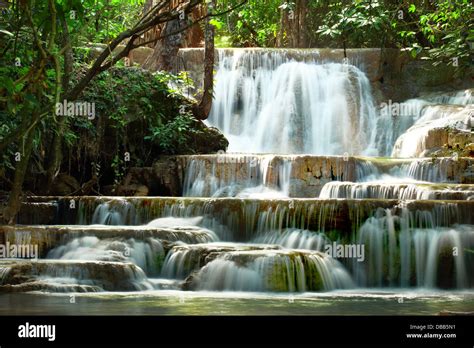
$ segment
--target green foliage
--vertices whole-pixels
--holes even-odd
[[[111,163],[111,167],[113,171],[114,177],[114,184],[117,185],[120,183],[123,177],[125,170],[125,163],[123,159],[117,154],[116,154],[113,159]]]
[[[184,124],[179,117],[179,107],[190,104],[181,91],[191,82],[185,73],[177,76],[164,72],[153,73],[137,68],[116,67],[98,75],[84,92],[84,100],[95,103],[97,120],[90,121],[83,117],[74,119],[72,127],[78,132],[82,131],[82,136],[88,138],[88,142],[82,142],[83,146],[88,147],[91,142],[97,144],[96,152],[101,152],[103,148],[108,149],[101,156],[101,163],[110,162],[115,183],[121,180],[124,170],[123,154],[129,151],[134,165],[150,165],[156,156],[163,153],[179,153],[184,147],[184,138],[182,134],[191,131],[189,122]],[[107,140],[107,144],[101,143]],[[101,124],[104,129],[100,130]]]
[[[155,126],[150,128],[151,135],[146,136],[145,139],[154,142],[159,145],[160,148],[167,153],[174,154],[182,152],[188,152],[191,144],[192,136],[197,135],[201,131],[195,128],[196,121],[192,115],[189,113],[179,115],[169,122],[168,123]]]
[[[267,47],[275,45],[278,31],[278,24],[280,20],[280,12],[279,8],[282,4],[281,0],[268,0],[264,1],[258,0],[249,0],[245,5],[229,13],[218,19],[217,32],[217,36],[230,36],[232,46],[238,47],[257,46]],[[223,11],[240,3],[242,0],[223,0],[218,2],[218,12]]]
[[[316,32],[322,35],[335,39],[341,38],[343,42],[353,47],[376,46],[380,45],[383,34],[390,26],[389,10],[376,0],[372,1],[355,1],[345,5],[341,2],[337,2],[330,4],[328,8],[329,12],[323,19],[323,23]]]
[[[56,23],[51,22],[52,15],[48,1],[15,0],[7,2],[11,5],[2,9],[0,20],[0,103],[0,143],[20,129],[27,129],[24,125],[32,124],[33,115],[39,113],[46,115],[36,127],[33,154],[38,164],[44,162],[49,154],[43,150],[50,146],[51,140],[57,130],[58,118],[54,116],[53,107],[57,93],[62,93],[62,87],[57,83],[63,73],[64,63],[61,51],[63,49],[64,21],[72,45],[76,46],[89,41],[103,41],[105,37],[112,37],[138,19],[144,0],[84,0],[80,1],[62,0],[55,0]],[[21,136],[12,139],[2,151],[0,167],[1,172],[7,172],[14,169],[13,154],[23,147]],[[69,129],[69,120],[63,132],[65,144],[71,146],[78,142],[79,135]],[[74,125],[81,129],[93,129],[89,121],[76,120]],[[39,45],[48,50],[44,59],[40,51]],[[53,56],[58,60],[59,68],[54,65]],[[82,58],[80,53],[75,58]]]
[[[126,164],[123,160],[123,154],[129,151],[132,166],[149,166],[160,154],[187,154],[216,151],[227,146],[222,135],[208,132],[202,122],[196,120],[191,112],[193,103],[186,95],[192,83],[186,73],[175,75],[165,72],[152,73],[138,68],[115,67],[98,75],[84,92],[84,100],[95,103],[97,118],[91,121],[84,117],[72,118],[71,128],[78,137],[70,139],[72,148],[79,146],[90,155],[97,153],[99,158],[93,158],[89,160],[100,163],[111,163],[110,175],[116,184],[122,179]]]
[[[80,1],[60,0],[56,0],[57,4],[65,15],[70,31],[76,36],[77,42],[85,43],[88,42],[99,42],[106,43],[123,31],[133,26],[140,17],[143,8],[144,0],[84,0]]]
[[[192,102],[185,96],[193,83],[185,73],[176,76],[162,72],[154,74],[140,69],[121,67],[109,69],[94,77],[76,101],[94,103],[96,116],[93,120],[83,116],[64,116],[55,114],[55,103],[65,98],[62,78],[68,76],[69,88],[76,86],[90,68],[95,46],[87,47],[89,43],[108,43],[121,32],[133,26],[141,16],[144,0],[54,0],[54,12],[49,1],[11,0],[9,8],[3,9],[0,21],[0,176],[3,180],[0,189],[9,189],[17,167],[13,156],[25,148],[25,134],[33,134],[32,156],[28,160],[33,185],[41,185],[41,181],[58,171],[66,171],[83,183],[95,176],[99,178],[99,186],[120,182],[128,165],[151,165],[160,154],[199,152],[198,144],[203,152],[212,147],[213,141],[217,144],[216,151],[227,146],[220,133],[206,132],[206,126],[191,117]],[[66,74],[66,62],[70,62],[65,42],[69,42],[72,49],[72,77]],[[195,140],[194,135],[205,134],[207,142]],[[130,164],[124,161],[125,152],[130,153]],[[219,20],[213,20],[213,24],[220,27]],[[187,107],[185,113],[180,112],[183,106]]]
[[[185,73],[175,76],[166,72],[157,72],[153,74],[138,68],[116,67],[99,75],[85,91],[83,98],[96,104],[96,112],[100,115],[106,115],[115,129],[124,129],[127,125],[136,120],[150,117],[150,113],[154,113],[159,122],[165,122],[174,117],[183,103],[190,103],[185,98],[184,93],[191,82]]]
[[[10,147],[1,154],[0,161],[0,174],[6,170],[14,170],[14,149]],[[6,117],[5,113],[1,112],[0,115],[0,139],[2,139],[11,132],[13,128],[13,124],[12,120]]]
[[[474,31],[473,27],[474,17],[474,6],[472,2],[468,0],[446,0],[436,2],[434,10],[430,12],[420,11],[416,10],[417,17],[419,18],[418,25],[419,30],[423,35],[428,44],[423,49],[429,54],[423,58],[434,61],[434,66],[443,63],[457,67],[465,68],[469,67],[471,63],[470,58],[471,51],[470,44],[474,43]],[[416,42],[412,44],[413,49],[417,48]],[[457,70],[462,71],[463,69]]]
[[[250,46],[273,47],[284,44],[285,40],[292,35],[305,35],[307,47],[387,47],[407,49],[414,58],[419,56],[432,61],[436,65],[441,63],[451,65],[457,68],[457,73],[461,74],[470,64],[471,47],[474,41],[473,10],[474,6],[470,0],[445,0],[433,1],[415,0],[407,2],[401,2],[386,0],[359,0],[349,1],[338,0],[278,1],[250,1],[237,10],[218,19],[217,41],[219,46],[229,46],[227,37],[233,46]],[[303,27],[296,22],[289,26],[286,16],[290,13],[305,13]],[[219,2],[219,10],[224,10],[241,2],[237,0],[224,0]]]

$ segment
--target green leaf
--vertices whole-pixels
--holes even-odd
[[[222,29],[223,25],[223,23],[216,19],[212,19],[208,22],[212,25],[217,29],[219,30]]]
[[[12,94],[14,91],[14,84],[12,79],[6,76],[2,76],[4,77],[0,77],[0,82],[1,80],[0,86],[3,86],[7,90],[9,94]]]
[[[15,88],[15,92],[18,92],[22,90],[24,86],[24,83],[18,83],[17,85],[16,83],[14,90]]]

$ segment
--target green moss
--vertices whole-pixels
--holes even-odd
[[[320,291],[324,290],[324,283],[320,273],[316,266],[313,262],[309,262],[309,258],[304,258],[303,261],[304,261],[304,265],[306,281],[306,291]]]
[[[158,254],[155,258],[155,269],[158,275],[160,273],[163,266],[165,257],[164,258],[164,253],[162,254]]]
[[[362,160],[365,160],[371,163],[381,170],[386,171],[386,170],[399,165],[410,162],[410,160],[404,159],[400,159],[389,157],[355,157]]]

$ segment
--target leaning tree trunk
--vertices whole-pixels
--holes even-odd
[[[182,47],[182,43],[184,38],[184,31],[170,36],[171,33],[179,31],[187,25],[185,20],[176,19],[166,23],[163,32],[164,39],[158,41],[152,54],[148,57],[143,65],[143,68],[155,71],[160,71],[162,70],[171,72],[175,72],[178,63],[177,59],[179,48]]]
[[[214,46],[215,28],[210,22],[210,17],[207,17],[205,24],[205,38],[204,69],[204,73],[203,94],[200,103],[193,108],[194,115],[197,119],[204,120],[208,118],[212,106],[213,92],[213,88],[215,52]],[[210,12],[214,7],[216,1],[213,0],[207,10]]]
[[[15,222],[15,218],[21,207],[22,193],[22,188],[26,173],[33,146],[34,135],[36,126],[32,126],[25,136],[25,140],[23,148],[23,153],[20,152],[20,159],[16,168],[15,172],[14,179],[11,189],[7,206],[4,210],[3,219],[5,223],[12,224]]]
[[[199,23],[196,23],[187,29],[182,43],[183,47],[202,47],[202,43],[204,40],[204,34]],[[156,47],[156,43],[163,34],[164,24],[160,24],[151,28],[134,41],[138,44],[147,42],[146,47],[154,48]],[[188,15],[191,20],[195,21],[203,16],[203,6],[198,5],[192,9],[191,13]],[[176,8],[186,2],[183,0],[171,0],[168,5],[167,9]],[[144,4],[143,14],[147,13],[153,6],[155,0],[146,0]]]

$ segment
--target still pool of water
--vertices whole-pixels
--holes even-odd
[[[223,292],[187,292],[172,290],[112,293],[108,292],[101,293],[49,294],[36,292],[4,294],[0,295],[0,315],[437,315],[441,312],[474,312],[474,291],[433,291],[427,290],[405,291],[377,290],[365,289],[357,291],[335,291],[322,293],[279,294],[263,293]],[[73,294],[75,303],[70,303]]]

